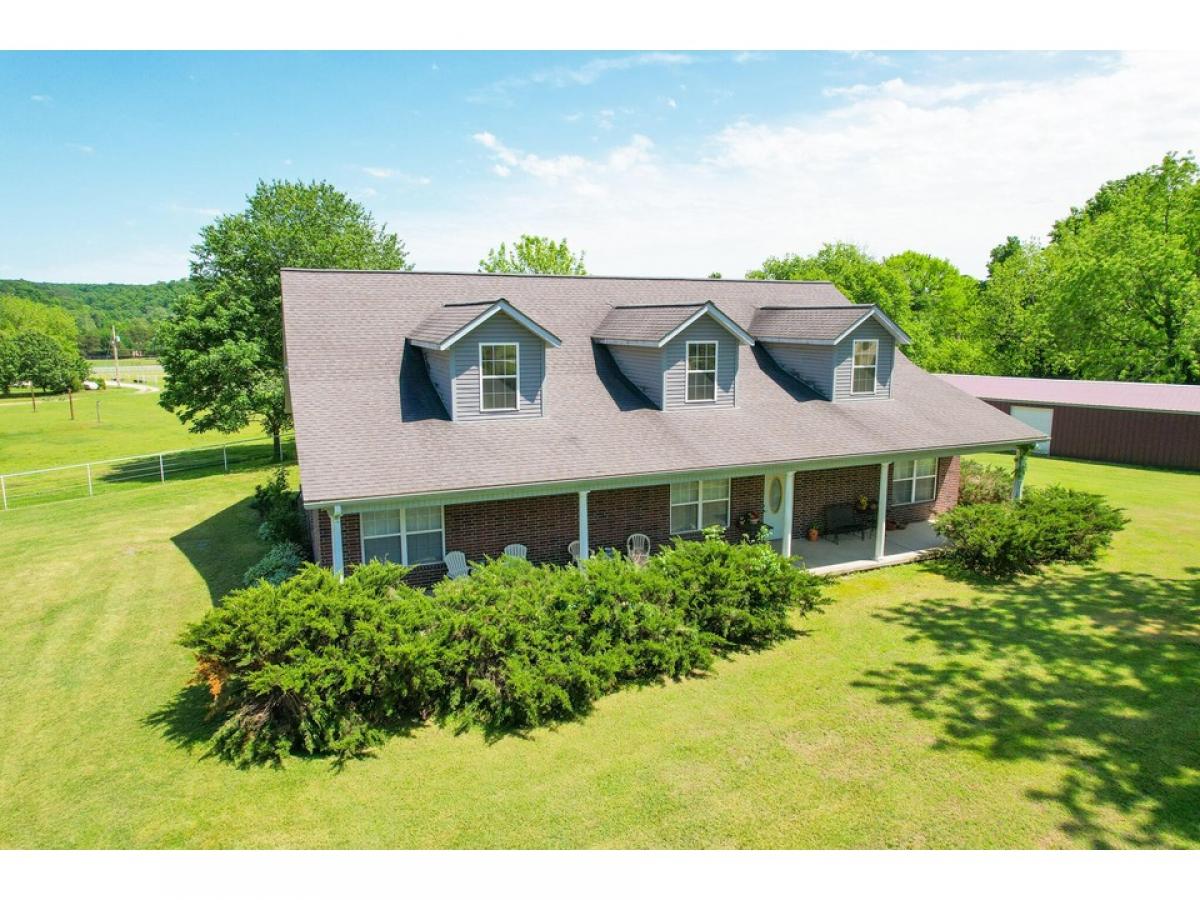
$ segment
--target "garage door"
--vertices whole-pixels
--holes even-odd
[[[1009,413],[1018,420],[1052,437],[1052,420],[1053,410],[1049,408],[1022,406],[1012,405]],[[1035,446],[1034,453],[1040,455],[1049,455],[1050,440],[1038,442]]]

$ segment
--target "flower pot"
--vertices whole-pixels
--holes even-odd
[[[807,533],[807,539],[811,542],[816,542],[819,538],[819,533],[817,529],[809,529]]]

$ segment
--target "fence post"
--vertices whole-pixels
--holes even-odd
[[[92,469],[91,463],[86,464],[87,474],[89,496],[94,496]]]
[[[5,476],[0,475],[0,498],[2,498],[2,504],[4,512],[8,510],[7,495],[5,481]]]
[[[227,445],[222,445],[224,470],[227,474],[229,470],[227,452]]]
[[[165,470],[163,460],[163,455],[159,454],[160,481],[165,482]]]

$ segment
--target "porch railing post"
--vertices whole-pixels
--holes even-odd
[[[341,528],[342,509],[340,503],[332,508],[329,512],[331,523],[332,568],[340,581],[344,575],[344,561],[342,527]]]
[[[780,552],[786,558],[790,558],[792,554],[792,544],[794,524],[794,487],[796,471],[787,471],[785,475],[783,516],[783,529]]]
[[[888,484],[889,462],[880,463],[879,493],[876,517],[874,558],[880,560],[885,554],[886,530],[886,513],[888,494]]]
[[[578,494],[578,511],[579,519],[578,526],[579,558],[580,564],[589,558],[588,516],[588,491],[582,489]]]

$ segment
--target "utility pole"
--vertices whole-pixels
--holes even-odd
[[[114,363],[115,373],[115,382],[119,388],[121,385],[120,378],[118,348],[119,338],[116,333],[115,324],[111,326],[111,338],[110,340]]]

